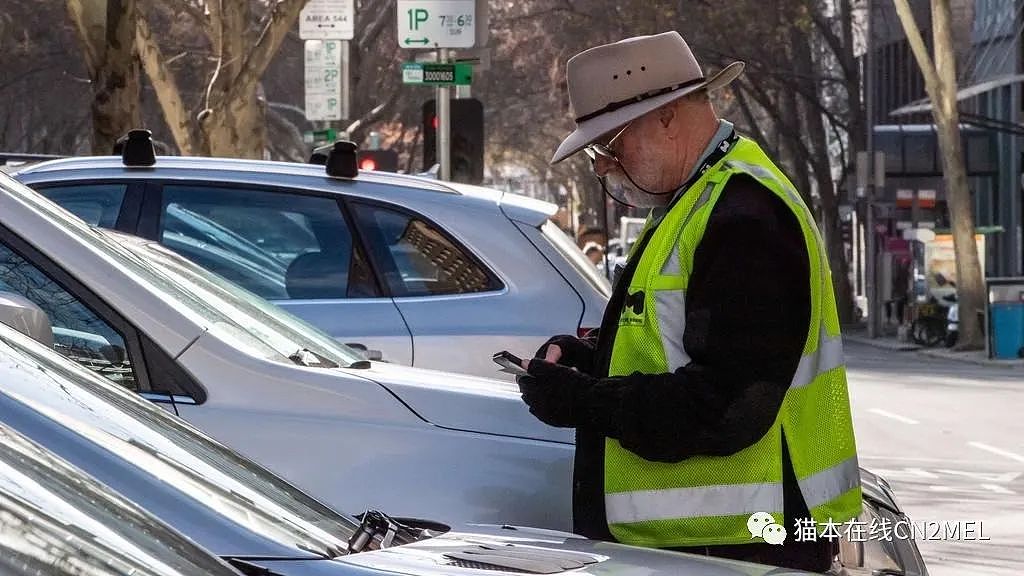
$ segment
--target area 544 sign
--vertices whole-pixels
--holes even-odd
[[[323,40],[350,40],[354,38],[354,0],[310,0],[300,12],[299,21],[299,34],[301,39],[306,40],[316,39]]]

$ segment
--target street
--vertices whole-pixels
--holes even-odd
[[[1024,422],[1019,415],[1024,402],[1024,372],[1020,368],[990,367],[924,357],[911,352],[895,352],[847,342],[846,349],[852,407],[861,465],[888,479],[899,503],[915,523],[927,521],[965,524],[972,521],[982,530],[969,538],[917,540],[931,575],[1017,575],[1024,572]]]

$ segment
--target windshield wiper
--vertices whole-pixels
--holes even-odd
[[[395,544],[401,545],[417,541],[430,534],[426,530],[414,528],[401,523],[380,511],[374,510],[368,510],[361,515],[361,524],[348,541],[349,554],[356,553],[369,549],[374,550],[387,548]]]
[[[306,348],[302,348],[287,357],[299,365],[311,367],[337,368],[338,364],[325,358]]]

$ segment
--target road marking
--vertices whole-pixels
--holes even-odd
[[[1024,463],[1024,456],[1023,456],[995,447],[979,442],[974,441],[967,444],[970,446],[1017,461],[1018,462]]]
[[[987,472],[963,471],[944,469],[939,469],[936,471],[945,474],[1000,484],[1006,484],[1012,482],[1021,475],[1021,472],[991,473]]]
[[[872,468],[872,472],[888,480],[893,478],[902,479],[927,479],[931,480],[939,478],[939,475],[920,468],[904,468],[900,469],[876,468]]]
[[[944,464],[967,465],[985,465],[992,466],[992,460],[970,459],[955,459],[943,458],[921,457],[893,456],[858,454],[858,459],[863,460],[884,460],[896,462],[932,462]]]
[[[877,408],[873,408],[868,411],[875,414],[889,418],[908,424],[918,424],[919,422],[915,420],[905,417]]]
[[[968,486],[956,486],[934,485],[927,486],[929,490],[934,492],[945,493],[985,494],[991,493],[1007,495],[1012,495],[1017,493],[1004,487],[992,484],[979,484],[980,488],[984,488],[986,490],[981,490]]]

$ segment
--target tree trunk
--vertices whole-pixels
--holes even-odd
[[[827,137],[823,118],[818,108],[805,97],[802,101],[803,115],[809,141],[810,161],[820,200],[819,220],[828,256],[840,323],[849,323],[853,318],[853,292],[849,277],[849,263],[844,256],[843,244],[839,228],[839,202],[832,174]],[[812,58],[813,48],[810,35],[794,25],[789,28],[794,68],[803,86],[802,94],[821,94],[815,85],[816,79],[821,75]]]
[[[266,145],[265,105],[258,97],[254,86],[248,95],[225,100],[212,114],[203,119],[202,127],[206,140],[208,154],[212,156],[263,159]]]
[[[86,58],[93,90],[91,109],[93,121],[92,149],[94,154],[109,155],[116,140],[132,129],[140,126],[139,99],[139,64],[135,41],[135,25],[136,19],[135,0],[68,0],[68,9],[76,25]]]
[[[866,149],[866,114],[861,96],[861,76],[854,52],[854,36],[851,0],[839,0],[842,43],[843,49],[841,54],[836,55],[845,62],[844,70],[846,71],[844,75],[849,112],[849,120],[847,174],[851,171],[851,167],[855,166],[857,152]]]
[[[956,96],[957,91],[956,64],[952,41],[950,0],[931,0],[934,47],[934,64],[927,52],[922,35],[917,27],[907,0],[895,0],[896,8],[912,50],[924,76],[926,89],[930,99],[941,150],[950,220],[952,224],[956,259],[958,307],[960,311],[958,349],[979,349],[984,347],[984,336],[976,311],[984,309],[985,301],[984,285],[974,236],[975,230],[972,202],[968,186],[960,133]]]
[[[976,310],[984,310],[986,298],[978,253],[975,240],[975,223],[971,196],[968,184],[960,131],[956,96],[957,92],[956,64],[951,25],[950,0],[932,0],[932,12],[935,61],[939,83],[938,98],[932,96],[933,112],[937,126],[947,191],[947,201],[953,233],[956,259],[960,335],[956,347],[960,349],[984,349],[985,340]]]
[[[272,6],[270,15],[259,34],[250,33],[251,9],[249,0],[224,0],[208,3],[211,25],[207,31],[218,62],[207,89],[206,108],[198,115],[203,136],[203,152],[212,155],[262,159],[266,150],[266,133],[265,100],[259,96],[259,81],[288,31],[293,26],[306,0],[282,0]]]

